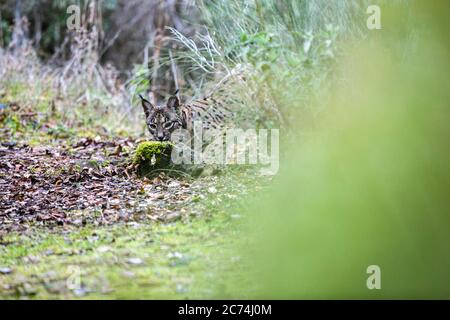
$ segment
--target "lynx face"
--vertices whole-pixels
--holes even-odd
[[[154,106],[147,100],[141,96],[142,104],[146,118],[146,122],[148,129],[154,140],[159,141],[169,141],[171,136],[172,132],[182,127],[182,120],[178,113],[178,109],[180,105],[178,97],[174,96],[170,97],[167,102],[166,106]]]

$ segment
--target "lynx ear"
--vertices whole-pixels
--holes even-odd
[[[150,110],[154,107],[149,101],[142,97],[143,96],[139,94],[140,99],[141,97],[141,102],[143,107],[146,118],[149,117],[150,113]]]
[[[174,109],[177,109],[179,107],[180,103],[180,101],[177,95],[178,91],[178,89],[175,94],[168,99],[167,103],[167,107]]]

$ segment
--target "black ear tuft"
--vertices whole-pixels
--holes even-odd
[[[139,95],[140,99],[141,97],[141,102],[143,107],[146,118],[149,117],[150,113],[150,111],[153,107],[153,105],[140,94]]]

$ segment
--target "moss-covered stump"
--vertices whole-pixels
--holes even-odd
[[[133,163],[136,165],[137,171],[139,175],[144,176],[150,173],[156,169],[161,169],[169,167],[171,162],[171,153],[173,145],[169,142],[147,141],[139,144],[136,149],[133,159]]]

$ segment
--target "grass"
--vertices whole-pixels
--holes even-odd
[[[139,225],[118,225],[111,228],[98,228],[88,227],[68,233],[53,231],[32,230],[24,234],[10,235],[2,239],[0,266],[13,266],[13,274],[0,276],[0,297],[5,298],[23,297],[41,299],[57,298],[122,299],[166,299],[204,298],[210,296],[213,287],[205,285],[204,277],[218,270],[221,261],[227,259],[226,249],[232,247],[233,243],[229,242],[232,222],[229,217],[222,215],[209,220],[198,219],[189,223],[177,222],[169,224]],[[67,282],[79,275],[80,287],[71,287]]]

